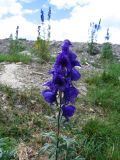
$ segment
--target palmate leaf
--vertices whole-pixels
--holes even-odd
[[[70,138],[66,136],[62,135],[60,137],[59,154],[61,158],[62,157],[61,159],[70,160],[76,159],[75,158],[73,158],[77,156],[77,152],[76,147],[78,145],[74,138]]]
[[[51,131],[51,132],[46,133],[42,133],[42,137],[50,139],[53,144],[56,143],[56,138],[57,140],[56,133]]]
[[[46,138],[44,139],[49,139],[51,143],[45,143],[43,147],[40,149],[38,154],[40,155],[44,155],[46,152],[47,156],[48,154],[49,160],[51,160],[55,159],[56,147],[56,133],[54,132],[50,132],[46,133],[42,133],[42,137]]]
[[[67,137],[68,136],[61,135],[62,140],[66,145],[67,149],[68,149],[72,146],[76,144],[76,143],[75,139]]]
[[[54,148],[51,148],[50,152],[48,153],[49,155],[49,160],[54,160],[56,155],[56,146],[52,147]]]
[[[53,149],[55,152],[56,146],[53,144],[45,143],[43,147],[41,148],[40,149],[38,153],[40,155],[46,154],[45,153],[45,152],[49,154],[52,152],[53,152]]]
[[[71,160],[85,160],[85,158],[81,158],[81,156],[78,156],[75,158]]]

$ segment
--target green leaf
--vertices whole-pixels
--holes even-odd
[[[85,158],[81,158],[81,156],[78,156],[72,160],[85,160]]]
[[[55,145],[47,143],[45,143],[43,147],[40,149],[38,154],[41,155],[45,154],[45,152],[48,152],[48,155],[53,149],[54,147],[55,149]]]
[[[51,143],[56,143],[56,138],[57,140],[56,133],[54,132],[50,132],[46,133],[42,133],[42,137],[47,138],[48,138],[53,142]]]

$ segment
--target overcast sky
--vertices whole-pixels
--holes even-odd
[[[86,42],[88,41],[88,31],[90,23],[91,22],[99,23],[98,22],[101,17],[101,30],[98,32],[97,41],[101,43],[104,42],[107,28],[109,28],[110,36],[110,42],[120,44],[120,16],[119,12],[120,8],[120,0],[0,0],[0,39],[4,38],[8,38],[12,33],[14,38],[17,25],[19,26],[19,38],[24,38],[28,39],[35,40],[37,36],[37,26],[40,25],[40,10],[43,9],[45,13],[45,20],[47,17],[47,13],[50,5],[52,9],[51,26],[51,40],[59,40],[70,39],[71,41]]]

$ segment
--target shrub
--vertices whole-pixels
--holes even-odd
[[[35,48],[33,50],[36,55],[40,58],[41,62],[49,61],[50,57],[49,50],[49,41],[42,39],[39,37],[38,37],[36,42],[35,43]]]
[[[101,58],[106,59],[112,60],[113,58],[112,44],[108,42],[106,42],[105,44],[104,42],[102,49]]]

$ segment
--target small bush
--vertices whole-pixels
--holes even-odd
[[[105,59],[109,59],[110,60],[111,59],[112,61],[113,57],[112,44],[108,42],[107,42],[103,44],[102,53],[101,54],[101,58]]]
[[[95,55],[99,53],[100,52],[98,48],[97,49],[97,44],[93,42],[89,42],[91,43],[88,43],[88,48],[87,52],[91,55]]]
[[[9,54],[16,54],[26,49],[26,46],[21,43],[18,39],[15,40],[11,39],[10,42],[9,50]]]
[[[49,61],[50,57],[49,50],[49,41],[42,39],[38,37],[36,43],[35,41],[35,46],[33,50],[34,53],[40,58],[40,62],[44,62]]]

